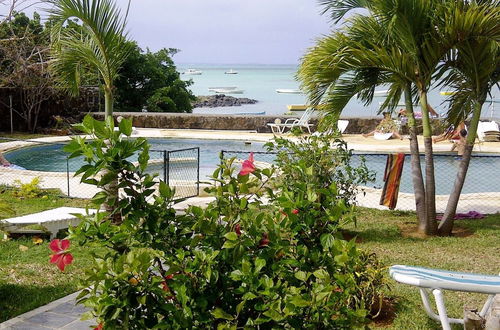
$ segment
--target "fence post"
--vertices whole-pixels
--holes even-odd
[[[166,168],[167,164],[166,166],[167,160],[166,152],[164,149],[163,154],[163,179],[166,184],[167,182],[166,174],[167,170]]]
[[[165,155],[166,159],[165,158],[166,166],[166,182],[170,187],[170,151],[165,151]]]
[[[68,197],[72,197],[70,195],[70,183],[69,166],[69,157],[67,157],[67,162],[66,166],[67,172],[67,193]]]
[[[201,148],[197,147],[197,196],[199,196],[200,192],[200,149]]]

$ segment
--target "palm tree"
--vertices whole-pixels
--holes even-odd
[[[444,85],[454,88],[456,92],[450,99],[450,106],[449,115],[456,122],[461,121],[472,113],[469,125],[469,131],[466,141],[465,151],[459,166],[453,190],[451,194],[442,220],[438,228],[440,235],[450,235],[453,228],[453,219],[455,215],[461,191],[464,183],[471,157],[472,151],[476,137],[476,133],[482,108],[487,96],[494,85],[498,83],[500,75],[500,43],[493,41],[485,40],[467,41],[457,47],[459,51],[450,53],[443,65],[443,70],[448,71],[447,77],[442,81]]]
[[[73,94],[78,94],[84,72],[98,72],[101,79],[105,97],[105,111],[106,117],[112,117],[113,109],[114,81],[117,77],[120,69],[130,51],[125,32],[126,18],[130,4],[129,0],[125,18],[121,17],[121,12],[113,0],[52,0],[53,7],[50,11],[54,20],[52,31],[53,59],[52,68],[62,85]],[[67,28],[66,24],[74,18],[81,23],[81,29]]]
[[[464,6],[462,1],[406,0],[374,0],[370,1],[354,0],[321,0],[326,12],[330,13],[332,18],[338,21],[350,10],[360,8],[368,10],[369,15],[358,14],[349,19],[345,35],[325,38],[304,57],[299,73],[304,88],[313,102],[318,102],[322,99],[330,104],[330,111],[340,111],[355,94],[368,102],[374,86],[382,82],[391,84],[389,97],[383,106],[390,106],[398,102],[403,90],[410,115],[409,123],[411,130],[410,145],[412,156],[412,174],[415,192],[417,213],[419,220],[419,230],[429,235],[437,234],[437,224],[435,218],[435,193],[434,170],[430,120],[427,105],[427,94],[440,61],[458,43],[465,39],[476,38],[494,34],[491,20],[476,20],[485,16],[492,7],[485,4],[474,6]],[[411,107],[413,95],[412,91],[416,92],[422,108],[422,114],[426,169],[425,190],[419,162],[418,144],[416,138],[416,127]],[[361,92],[361,82],[370,84],[370,80],[359,80],[358,72],[386,73],[371,79],[372,87],[364,86],[366,93]],[[455,14],[462,18],[461,25],[452,20]],[[465,32],[463,26],[471,28]],[[478,23],[471,27],[471,22]],[[364,40],[355,42],[351,39]],[[352,87],[359,86],[359,91]]]

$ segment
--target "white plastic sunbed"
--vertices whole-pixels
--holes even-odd
[[[299,119],[295,118],[290,118],[285,121],[285,123],[276,122],[267,124],[271,129],[274,134],[283,134],[286,129],[292,130],[294,127],[305,128],[309,131],[309,135],[311,132],[310,128],[314,125],[309,123],[309,121],[316,109],[312,108],[308,108]]]
[[[440,322],[444,330],[451,330],[450,324],[455,323],[464,324],[464,319],[448,318],[442,290],[483,293],[489,296],[479,314],[482,318],[487,314],[492,304],[495,294],[500,294],[500,276],[485,275],[479,274],[455,272],[449,271],[401,265],[395,265],[390,268],[390,276],[395,280],[401,283],[412,285],[420,288],[421,296],[425,310],[430,317]],[[438,314],[435,314],[431,307],[428,292],[431,289],[435,298]]]
[[[77,226],[81,220],[73,214],[79,214],[86,215],[86,210],[82,208],[66,207],[60,207],[58,208],[41,212],[18,217],[0,220],[0,228],[9,233],[22,232],[22,228],[29,225],[42,225],[50,234],[51,239],[55,237],[59,230],[69,228],[69,226]],[[97,211],[89,208],[89,213],[92,214]]]

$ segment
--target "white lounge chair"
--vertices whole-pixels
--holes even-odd
[[[267,124],[271,129],[274,134],[283,134],[286,129],[292,130],[294,127],[307,128],[308,132],[311,133],[310,127],[314,125],[309,123],[309,122],[315,110],[314,108],[308,108],[303,114],[300,119],[294,118],[290,118],[285,121],[285,123],[269,123]]]
[[[349,123],[349,121],[347,120],[338,120],[337,123],[337,127],[339,132],[342,134],[344,133]],[[330,134],[332,134],[334,130],[332,128],[329,129],[323,132],[322,132],[317,131],[311,134],[314,136],[320,136]]]
[[[58,208],[23,216],[0,220],[0,228],[9,233],[23,232],[22,228],[29,225],[40,225],[46,229],[46,231],[50,233],[50,239],[54,238],[57,234],[59,230],[69,228],[69,226],[77,226],[81,220],[73,214],[79,214],[86,215],[86,210],[82,208],[66,207],[60,207]],[[92,214],[97,211],[89,208],[89,213]]]
[[[456,323],[463,324],[464,320],[460,319],[448,318],[442,291],[446,290],[466,292],[472,292],[488,294],[489,296],[479,314],[482,318],[486,315],[491,307],[495,294],[500,294],[500,276],[485,275],[479,274],[455,272],[418,267],[399,265],[395,265],[391,267],[389,272],[391,277],[398,282],[415,286],[420,288],[420,292],[425,310],[430,317],[435,320],[440,321],[444,330],[451,330],[450,323]],[[431,307],[428,293],[431,289],[435,298],[438,314],[435,314]]]
[[[493,121],[489,122],[479,122],[478,125],[477,132],[477,136],[479,140],[481,142],[485,140],[486,133],[484,132],[500,132],[499,127],[497,123]]]

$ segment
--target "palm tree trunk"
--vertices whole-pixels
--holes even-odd
[[[435,200],[435,186],[434,165],[433,156],[432,133],[430,122],[429,113],[427,106],[427,91],[421,91],[420,96],[420,101],[422,109],[422,118],[425,153],[425,172],[426,176],[425,181],[425,197],[427,221],[423,229],[423,233],[427,235],[436,235],[437,233],[436,211]]]
[[[410,140],[411,168],[412,178],[417,214],[419,231],[424,232],[427,221],[427,216],[425,206],[425,190],[422,173],[418,141],[418,137],[415,117],[414,114],[411,93],[411,86],[409,83],[405,90],[405,102],[408,121]]]
[[[113,115],[113,94],[111,88],[110,88],[106,86],[104,87],[105,99],[105,118],[109,117]]]
[[[474,112],[469,127],[465,150],[458,168],[457,175],[454,184],[453,190],[450,195],[444,214],[438,229],[439,236],[448,236],[452,233],[454,222],[454,218],[463,186],[471,159],[471,156],[477,134],[477,129],[482,108],[482,103],[478,102],[475,106]]]

